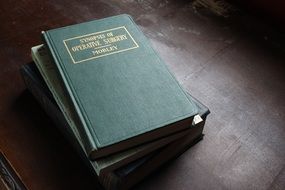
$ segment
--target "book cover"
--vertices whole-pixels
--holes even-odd
[[[63,88],[60,84],[58,80],[58,76],[55,74],[53,65],[50,64],[50,60],[45,50],[43,45],[32,47],[32,56],[35,62],[38,67],[42,77],[45,81],[46,85],[50,87],[50,91],[53,96],[52,101],[57,103],[64,117],[65,118],[60,120],[66,120],[67,124],[65,129],[72,131],[69,133],[73,133],[77,141],[83,146],[82,140],[80,136],[76,126],[80,124],[77,116],[74,112],[73,108],[70,104],[69,99],[65,97],[67,96]],[[125,150],[124,150],[102,158],[98,158],[94,160],[94,166],[96,166],[96,172],[98,176],[102,173],[110,171],[115,169],[159,148],[185,135],[187,129],[173,134],[166,137],[163,137],[154,141]],[[36,85],[31,85],[31,90],[35,91],[36,97],[40,98],[39,92],[36,88]],[[56,113],[60,111],[54,109],[49,112],[52,113]],[[40,78],[40,76],[33,75],[31,74],[33,78]],[[36,84],[38,80],[34,79]],[[29,71],[29,67],[25,69]],[[29,83],[29,80],[28,81],[25,83]]]
[[[85,148],[91,159],[93,159],[140,144],[144,142],[153,140],[187,128],[191,125],[192,120],[197,111],[195,104],[187,98],[186,94],[154,50],[144,35],[128,15],[121,15],[51,30],[43,32],[43,38],[53,59],[62,83],[69,95],[81,125],[77,128],[80,132]]]
[[[190,133],[170,144],[138,159],[113,171],[107,172],[99,176],[99,180],[106,189],[119,189],[133,186],[134,185],[160,166],[175,157],[188,147],[200,139],[207,115],[210,113],[208,108],[190,95],[187,95],[194,101],[198,108],[199,114],[203,119],[203,121],[192,127]],[[27,86],[32,93],[38,100],[45,110],[59,127],[63,133],[76,149],[79,154],[91,170],[91,171],[97,175],[98,168],[94,161],[89,161],[83,148],[74,135],[66,120],[54,100],[46,85],[34,64],[23,65],[21,72]]]

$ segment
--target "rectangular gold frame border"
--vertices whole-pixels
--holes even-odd
[[[122,52],[134,49],[139,47],[139,46],[127,29],[125,26],[121,26],[121,27],[112,28],[107,30],[102,31],[89,34],[78,36],[70,38],[63,40],[63,42],[73,62],[73,64],[82,63],[82,62],[98,58]],[[104,33],[106,32],[116,30],[121,28],[123,28],[131,38],[135,45],[134,47],[129,48],[113,52],[102,55],[97,56],[88,58],[83,60],[77,61],[75,61],[66,43],[66,41],[72,40],[74,39],[81,38],[86,36],[95,35],[100,33]]]

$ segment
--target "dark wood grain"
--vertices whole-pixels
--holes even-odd
[[[27,189],[20,178],[15,170],[11,165],[2,152],[0,152],[0,189],[7,190],[27,190]]]
[[[227,17],[217,16],[215,12],[197,5],[197,1],[170,0],[166,1],[133,1],[129,0],[119,1],[97,1],[85,0],[69,1],[65,0],[59,1],[52,0],[44,1],[26,0],[0,1],[0,58],[1,62],[0,77],[0,147],[19,174],[28,188],[32,190],[43,189],[94,189],[99,188],[96,180],[83,165],[73,150],[29,93],[24,91],[25,87],[19,73],[20,66],[31,61],[30,47],[41,43],[40,32],[44,30],[118,14],[125,13],[132,15],[181,84],[193,95],[210,108],[211,112],[205,127],[205,139],[175,161],[137,186],[136,189],[285,189],[285,84],[285,56],[284,33],[280,32],[267,23],[238,8],[230,10]]]

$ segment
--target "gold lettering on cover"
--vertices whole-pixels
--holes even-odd
[[[115,44],[114,46],[106,47],[99,49],[98,49],[94,51],[91,52],[95,55],[98,55],[104,53],[111,52],[118,49],[118,48]]]
[[[139,47],[137,43],[133,38],[125,26],[121,26],[123,27],[119,27],[107,30],[94,33],[63,40],[65,46],[73,62],[74,63],[78,63],[96,58],[113,54],[137,48]],[[78,60],[75,58],[81,51],[87,58],[80,60]],[[128,45],[120,45],[120,43],[124,43],[122,42],[126,41]],[[76,44],[72,46],[69,44]],[[88,54],[90,50],[91,54]],[[85,53],[89,55],[87,57]]]

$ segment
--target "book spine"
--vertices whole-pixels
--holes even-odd
[[[80,132],[80,133],[84,140],[83,139],[84,146],[89,157],[93,160],[92,155],[92,151],[97,150],[97,146],[96,141],[97,143],[97,138],[93,138],[92,133],[88,126],[84,117],[82,113],[79,105],[76,100],[74,96],[74,91],[70,85],[69,81],[65,74],[60,62],[60,58],[58,54],[57,54],[51,38],[49,37],[49,33],[47,32],[43,32],[44,43],[45,42],[46,43],[48,51],[53,59],[53,60],[57,67],[57,71],[58,71],[70,98],[72,101],[75,107],[75,109],[80,119],[81,123],[82,126],[77,126],[77,127]]]
[[[42,107],[46,113],[53,121],[57,126],[59,126],[60,131],[63,133],[76,149],[79,149],[80,145],[79,143],[75,143],[77,142],[76,138],[73,134],[73,132],[69,129],[68,124],[62,113],[60,111],[56,104],[52,101],[51,97],[49,98],[46,94],[44,90],[44,87],[40,84],[36,78],[32,77],[30,72],[28,68],[24,68],[25,70],[26,71],[22,71],[22,76],[26,85],[26,86],[31,93]]]
[[[21,71],[22,77],[28,89],[39,103],[44,110],[56,125],[68,141],[78,153],[81,158],[90,170],[93,173],[97,175],[91,163],[86,156],[86,155],[83,149],[82,144],[80,144],[76,136],[70,128],[64,116],[60,110],[55,103],[55,102],[52,101],[52,97],[48,96],[45,89],[47,89],[39,82],[37,81],[41,80],[34,76],[33,72],[30,71],[29,67],[25,67],[21,69]]]

